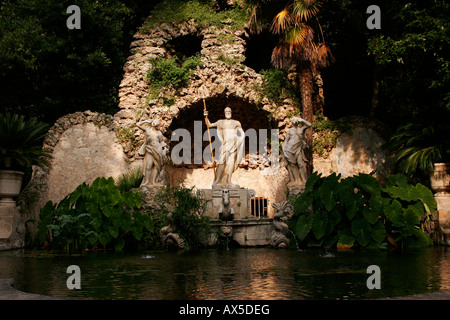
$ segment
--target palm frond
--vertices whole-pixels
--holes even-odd
[[[285,8],[285,9],[279,12],[274,18],[271,27],[271,31],[276,34],[280,34],[288,30],[291,25],[293,21],[288,9],[289,8]]]
[[[312,28],[308,25],[304,23],[301,23],[297,24],[293,27],[289,29],[289,30],[286,34],[285,39],[286,43],[290,45],[302,47],[311,46],[314,36],[314,32]]]
[[[263,30],[262,12],[262,10],[260,4],[259,3],[255,5],[254,5],[250,16],[249,23],[249,28],[250,32],[258,34],[262,32]]]
[[[298,0],[294,2],[293,7],[293,16],[294,16],[296,20],[303,22],[307,21],[312,17],[317,15],[320,9],[321,3],[320,1],[312,0]]]
[[[48,165],[51,157],[50,153],[42,149],[43,141],[48,132],[48,126],[34,117],[26,119],[25,116],[16,114],[7,113],[5,114],[0,114],[0,144],[2,147],[0,157],[0,167],[8,168],[25,167],[35,164],[42,165]]]
[[[322,43],[318,44],[320,45],[314,45],[315,49],[314,59],[315,58],[314,64],[321,67],[325,67],[329,65],[335,61],[335,59],[330,50],[329,47]]]
[[[432,126],[426,126],[424,127],[419,124],[409,124],[399,128],[390,140],[394,150],[397,149],[394,159],[397,168],[402,172],[408,175],[413,175],[419,171],[428,175],[434,168],[434,163],[441,161],[446,156],[445,143],[443,143],[437,139],[437,134]]]

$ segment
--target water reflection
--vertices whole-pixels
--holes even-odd
[[[262,248],[255,249],[209,250],[176,253],[164,252],[155,252],[134,255],[124,254],[90,254],[83,256],[60,256],[43,253],[0,252],[0,278],[14,278],[16,288],[28,292],[84,299],[259,299],[369,299],[434,291],[441,289],[450,289],[450,257],[446,248],[431,248],[404,253],[393,253],[377,251],[364,252],[344,251],[324,253],[316,250],[299,251]],[[66,268],[72,264],[80,265],[82,290],[71,291],[66,288],[67,277]],[[374,264],[381,267],[381,290],[370,290],[366,288],[367,267]]]

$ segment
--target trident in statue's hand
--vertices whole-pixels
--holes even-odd
[[[201,86],[198,90],[199,95],[202,97],[204,108],[204,112],[205,120],[207,127],[208,136],[209,140],[211,155],[213,165],[214,175],[214,181],[216,178],[216,170],[214,157],[213,152],[211,136],[210,132],[208,116],[208,112],[206,108],[205,95],[206,97],[205,89],[202,87]]]

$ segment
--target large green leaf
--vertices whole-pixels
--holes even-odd
[[[70,194],[69,203],[71,205],[75,204],[82,194],[81,190],[81,186],[79,186]]]
[[[125,241],[124,239],[120,239],[116,241],[114,246],[114,250],[117,251],[122,251],[124,246],[125,246]]]
[[[114,226],[110,226],[107,228],[110,235],[115,239],[119,236],[119,229],[118,227],[113,225]]]
[[[352,221],[351,230],[352,234],[356,237],[356,239],[361,246],[365,247],[370,242],[371,234],[371,227],[369,223],[366,219],[354,219],[356,220]]]
[[[426,235],[423,231],[424,230],[418,229],[417,228],[412,231],[412,237],[409,237],[406,242],[407,242],[408,247],[413,248],[417,248],[429,246],[433,245],[433,240]]]
[[[294,211],[296,215],[301,214],[307,211],[312,204],[313,202],[313,198],[311,195],[304,193],[295,199],[294,204]]]
[[[389,199],[384,200],[384,214],[388,220],[392,222],[394,224],[401,224],[403,221],[403,209],[401,203],[397,200],[393,200],[392,203],[389,203]]]
[[[352,246],[354,243],[356,239],[355,238],[350,231],[350,230],[345,229],[343,230],[339,230],[338,233],[338,245],[347,246]]]
[[[320,196],[322,203],[328,212],[330,212],[336,204],[335,200],[333,198],[333,186],[331,181],[329,180],[325,180],[319,188]]]
[[[301,215],[297,220],[294,231],[295,234],[300,241],[304,240],[312,229],[313,222],[313,218],[312,215]]]
[[[103,247],[105,247],[110,243],[112,239],[110,234],[105,232],[104,232],[99,235],[99,241]]]
[[[383,242],[385,240],[386,236],[386,230],[384,225],[381,220],[374,225],[372,229],[371,236],[374,241],[379,244]]]
[[[380,185],[377,179],[371,175],[369,174],[360,173],[359,175],[354,177],[355,180],[360,187],[366,191],[371,194],[378,194],[381,190]]]
[[[143,227],[141,226],[134,225],[132,229],[133,236],[139,241],[142,237],[143,233]]]
[[[407,207],[410,209],[415,213],[418,218],[420,218],[424,216],[426,212],[423,203],[420,201],[417,202],[412,204],[411,204]]]
[[[408,228],[413,228],[420,223],[420,220],[415,211],[410,207],[404,209],[404,218],[405,226]]]
[[[304,194],[308,194],[311,190],[313,190],[315,184],[320,180],[321,176],[322,175],[315,171],[309,177],[305,185],[305,187]]]
[[[328,220],[328,216],[322,212],[313,212],[315,213],[311,214],[313,222],[312,225],[312,230],[313,234],[317,240],[321,239],[325,236],[327,229]]]
[[[424,205],[425,209],[428,214],[432,214],[432,213],[437,211],[437,203],[430,189],[429,189],[425,186],[419,183],[415,186],[415,187],[418,197],[422,202]]]
[[[324,243],[324,246],[330,248],[328,247],[333,247],[338,241],[339,240],[339,236],[336,234],[333,235],[328,237],[327,238]]]
[[[339,196],[340,200],[343,204],[345,211],[346,214],[349,220],[352,220],[358,210],[357,201],[356,203],[355,193],[352,187],[348,185],[348,187],[339,189]]]
[[[366,218],[369,223],[373,225],[374,224],[378,221],[378,219],[382,212],[382,205],[381,201],[376,195],[372,195],[371,200],[370,198],[369,204],[364,207],[363,212],[364,217]]]

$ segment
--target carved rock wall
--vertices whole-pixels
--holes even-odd
[[[128,160],[117,137],[115,129],[117,125],[112,116],[87,111],[68,115],[58,120],[50,131],[50,135],[46,138],[44,147],[52,151],[53,159],[47,175],[47,200],[58,202],[73,191],[82,182],[90,183],[98,177],[111,177],[116,178],[131,169],[132,165]]]
[[[142,158],[136,153],[144,139],[144,133],[134,125],[141,119],[160,119],[160,129],[169,140],[172,131],[180,126],[188,126],[190,122],[197,120],[204,122],[203,113],[203,97],[206,102],[212,122],[222,117],[225,105],[229,103],[233,111],[233,118],[242,122],[244,130],[253,127],[266,129],[268,125],[280,130],[280,141],[284,140],[285,133],[290,126],[290,118],[299,109],[289,100],[277,105],[261,95],[257,88],[262,82],[262,75],[244,64],[247,35],[245,31],[233,31],[225,26],[222,30],[215,27],[200,29],[193,20],[178,24],[164,24],[147,34],[137,33],[131,45],[131,54],[124,66],[124,75],[119,92],[119,111],[113,116],[95,113],[88,111],[71,114],[57,120],[43,146],[53,153],[52,167],[46,175],[46,195],[42,198],[58,201],[71,192],[80,183],[93,181],[97,176],[115,177],[141,164]],[[195,70],[187,87],[176,90],[164,90],[156,96],[151,95],[146,76],[151,67],[150,58],[172,56],[177,54],[174,40],[187,36],[197,39],[203,65]],[[241,166],[233,175],[232,182],[256,191],[256,195],[269,198],[269,216],[273,215],[271,204],[283,201],[286,196],[287,171],[280,158],[280,166],[274,175],[261,175],[262,164]],[[315,158],[315,169],[328,174],[332,171],[353,173],[371,170],[355,163],[355,153],[350,162],[346,158],[355,147],[360,151],[374,142],[368,138],[356,145],[350,136],[347,140],[342,138],[334,158],[328,162]],[[210,188],[213,178],[212,168],[205,164],[198,166],[173,166],[169,168],[172,185],[195,186],[200,189]],[[358,159],[367,162],[375,154],[368,152],[368,159]],[[166,105],[167,97],[174,102],[170,105]],[[199,87],[205,91],[204,97],[199,92]],[[346,165],[355,166],[350,170]]]

